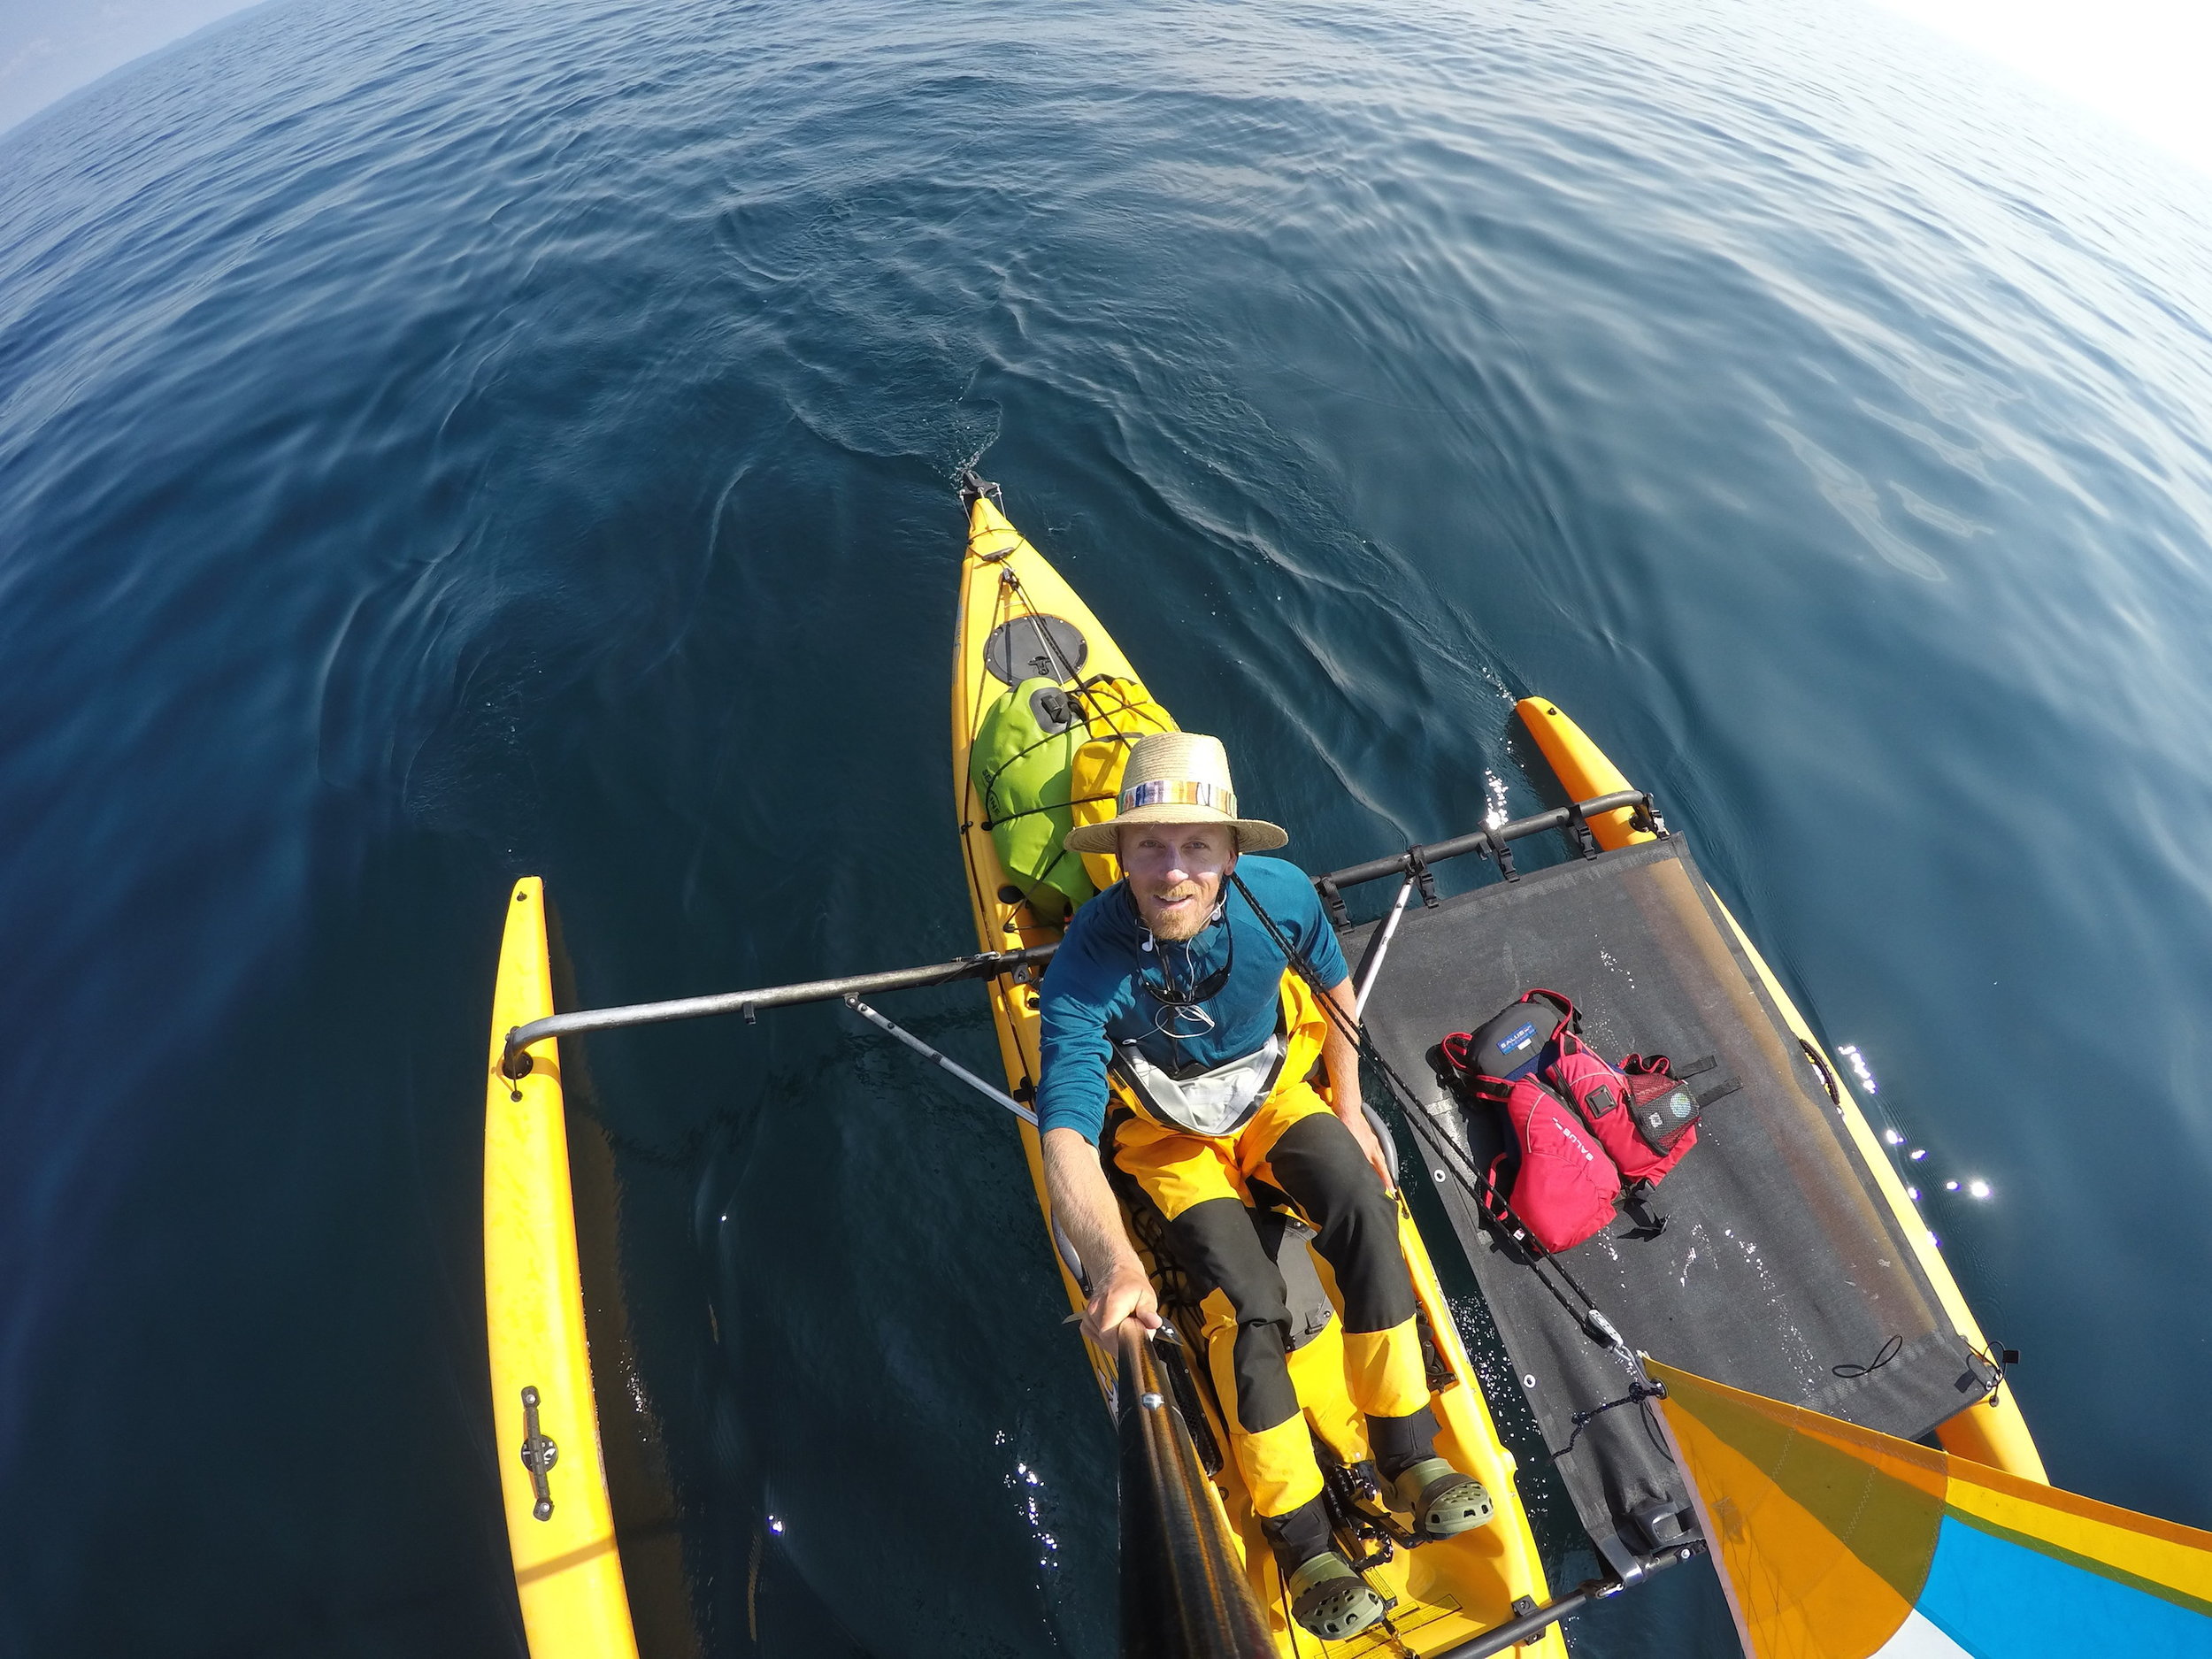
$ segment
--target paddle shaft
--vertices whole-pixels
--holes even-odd
[[[1125,1659],[1272,1659],[1277,1651],[1262,1609],[1228,1537],[1226,1525],[1171,1385],[1164,1373],[1153,1343],[1179,1340],[1164,1328],[1156,1335],[1128,1318],[1115,1332],[1118,1364],[1116,1408],[1119,1441],[1122,1653]]]

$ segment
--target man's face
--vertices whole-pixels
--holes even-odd
[[[1190,940],[1207,925],[1237,857],[1235,832],[1227,826],[1215,824],[1123,826],[1118,833],[1118,856],[1142,922],[1157,939],[1178,941]]]

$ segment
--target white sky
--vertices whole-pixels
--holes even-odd
[[[2155,144],[2212,174],[2212,0],[1873,0],[1874,4],[1952,37],[2113,119]]]
[[[2212,174],[2212,0],[1871,0],[1873,4],[1944,33],[2110,117]],[[100,76],[250,4],[253,0],[0,0],[0,131]]]
[[[0,0],[0,132],[12,127],[49,104],[133,60],[161,48],[257,0]]]

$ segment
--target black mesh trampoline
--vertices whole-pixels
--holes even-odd
[[[1614,1060],[1632,1050],[1714,1064],[1696,1082],[1724,1089],[1703,1112],[1698,1146],[1648,1198],[1657,1231],[1629,1214],[1558,1259],[1632,1347],[1722,1382],[1915,1440],[1988,1393],[1998,1374],[1960,1335],[1856,1147],[1816,1055],[1793,1034],[1678,833],[1608,853],[1579,836],[1582,856],[1405,913],[1380,965],[1364,1017],[1370,1036],[1415,1096],[1427,1125],[1466,1156],[1457,1161],[1421,1133],[1414,1137],[1583,1524],[1616,1571],[1635,1557],[1695,1536],[1696,1524],[1679,1476],[1640,1402],[1574,1419],[1629,1393],[1629,1371],[1561,1306],[1521,1246],[1484,1217],[1465,1177],[1511,1144],[1500,1109],[1459,1097],[1431,1062],[1444,1033],[1471,1027],[1533,986],[1562,991],[1581,1008],[1585,1040]],[[1346,938],[1348,960],[1371,950],[1380,923],[1368,923]],[[1373,878],[1370,870],[1320,884],[1333,904],[1338,881]]]

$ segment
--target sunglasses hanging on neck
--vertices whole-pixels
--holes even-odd
[[[1228,939],[1228,958],[1221,967],[1205,975],[1187,988],[1177,987],[1164,952],[1148,929],[1146,948],[1158,957],[1164,984],[1156,984],[1141,973],[1138,981],[1147,994],[1168,1009],[1187,1009],[1210,1000],[1225,987],[1235,964],[1235,941],[1233,930],[1226,926],[1225,909],[1217,905],[1208,925],[1222,924]]]

